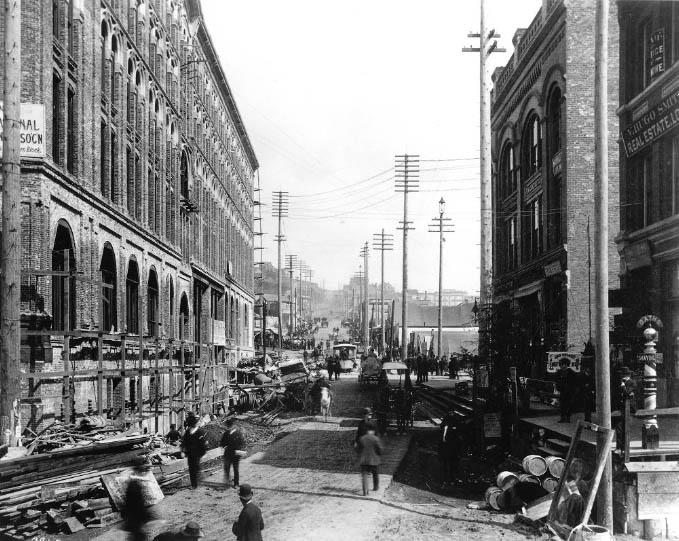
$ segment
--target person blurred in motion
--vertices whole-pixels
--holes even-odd
[[[128,532],[128,539],[131,541],[147,541],[148,537],[146,530],[147,523],[155,518],[155,514],[152,512],[145,499],[143,485],[143,478],[149,470],[149,466],[144,458],[139,457],[136,462],[125,491],[124,507],[122,510],[122,515],[124,522],[123,528]]]
[[[262,541],[262,536],[261,532],[264,528],[264,524],[261,511],[252,501],[253,493],[251,486],[247,484],[240,485],[239,496],[240,500],[243,507],[237,521],[232,525],[232,533],[236,536],[238,541]]]
[[[379,490],[379,467],[381,463],[381,456],[383,452],[383,447],[379,438],[375,433],[377,428],[372,424],[368,424],[366,434],[361,437],[358,442],[359,460],[361,471],[363,496],[368,496],[369,477],[372,475],[373,492]]]

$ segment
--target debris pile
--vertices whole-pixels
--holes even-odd
[[[30,539],[42,530],[54,533],[71,533],[89,527],[99,527],[119,520],[118,510],[111,505],[106,488],[102,484],[102,476],[123,473],[148,453],[149,436],[125,433],[111,434],[111,430],[102,427],[82,433],[74,426],[54,426],[31,438],[28,447],[10,448],[10,452],[0,460],[0,534],[7,539]],[[36,449],[42,449],[40,453],[34,454]]]

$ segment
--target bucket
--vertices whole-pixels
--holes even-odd
[[[485,500],[491,508],[498,511],[501,510],[500,504],[498,501],[498,499],[503,493],[502,489],[494,486],[490,486],[485,492]]]
[[[558,479],[551,477],[547,477],[542,480],[542,485],[544,489],[551,493],[555,491],[558,485]]]
[[[610,532],[604,527],[596,525],[586,525],[576,531],[574,537],[574,541],[610,541],[611,539]]]
[[[565,467],[565,462],[562,458],[554,456],[550,456],[546,458],[546,462],[547,468],[551,476],[556,478],[560,478],[562,474]]]
[[[499,473],[496,479],[496,483],[499,488],[504,489],[509,488],[518,482],[519,478],[514,472],[504,471]]]
[[[519,482],[524,483],[530,483],[540,485],[540,483],[539,479],[535,476],[530,474],[522,473],[523,474],[518,474],[518,478]]]
[[[522,466],[525,472],[533,475],[539,477],[545,474],[547,470],[546,460],[541,455],[527,455],[522,462]]]

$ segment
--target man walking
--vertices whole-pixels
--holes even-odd
[[[557,374],[556,387],[559,392],[560,418],[559,423],[569,423],[572,406],[576,375],[570,368],[570,361],[566,358],[561,358],[559,362],[560,368]]]
[[[224,448],[224,456],[223,454],[225,482],[227,485],[231,483],[230,472],[231,466],[233,466],[233,487],[236,488],[239,486],[239,463],[241,458],[244,454],[245,442],[242,434],[239,428],[235,424],[234,420],[231,416],[226,422],[227,429],[220,442],[220,446]]]
[[[188,464],[191,486],[192,490],[197,488],[200,475],[200,459],[206,452],[205,432],[198,427],[198,420],[194,413],[190,413],[186,421],[187,428],[182,441],[182,450],[186,455]]]
[[[376,430],[374,425],[370,424],[367,427],[367,433],[360,438],[358,443],[359,455],[359,462],[361,469],[363,495],[368,496],[369,477],[372,475],[373,491],[379,490],[379,466],[381,463],[381,456],[383,452],[383,447],[379,438],[375,433]]]
[[[253,494],[251,486],[247,484],[240,485],[239,497],[243,507],[237,521],[233,523],[232,530],[233,534],[236,535],[238,541],[262,541],[262,536],[261,531],[264,527],[261,511],[252,501]]]
[[[371,408],[367,407],[363,411],[363,418],[359,422],[354,441],[354,447],[358,449],[360,438],[366,434],[368,427],[372,424],[370,419],[372,412]]]

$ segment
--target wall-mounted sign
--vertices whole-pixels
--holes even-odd
[[[640,329],[647,326],[653,326],[659,328],[663,328],[663,323],[661,319],[655,315],[649,314],[650,315],[645,315],[640,318],[636,323],[636,327]]]
[[[654,80],[665,71],[665,50],[664,29],[662,28],[650,34],[649,41],[649,80],[652,81]]]
[[[622,137],[626,154],[628,158],[634,155],[652,143],[659,138],[673,130],[679,125],[679,90],[674,91],[638,119],[634,121],[622,131]]]
[[[487,413],[483,415],[484,429],[484,436],[487,438],[501,438],[501,413]]]
[[[20,157],[44,157],[46,145],[45,140],[46,136],[45,127],[45,110],[43,104],[39,104],[21,103],[21,116],[20,121],[21,125],[20,136]],[[0,134],[3,130],[4,116],[4,111],[3,102],[0,102]],[[2,153],[2,139],[0,139],[0,156]]]
[[[564,358],[568,363],[568,367],[575,372],[581,372],[581,360],[582,356],[581,353],[555,352],[548,352],[547,373],[556,373],[560,368],[560,363]]]
[[[562,272],[562,268],[561,261],[557,260],[544,266],[545,277],[548,277],[556,275]]]
[[[213,322],[213,341],[214,345],[219,346],[225,346],[226,342],[225,321],[215,319]]]
[[[552,156],[552,173],[556,176],[562,172],[562,154],[561,149]]]

